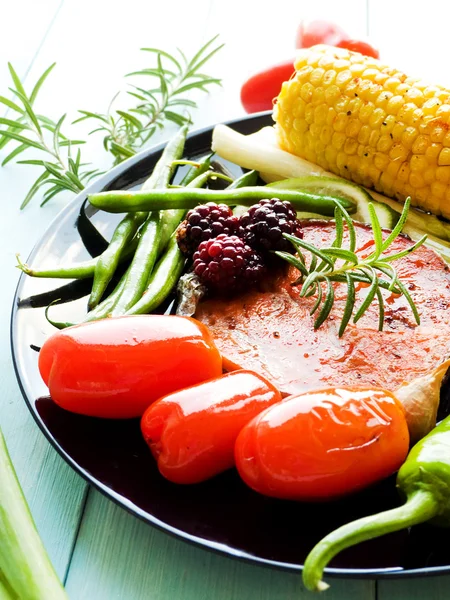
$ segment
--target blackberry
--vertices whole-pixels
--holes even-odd
[[[224,293],[245,289],[260,281],[265,272],[265,267],[261,257],[239,237],[222,234],[216,238],[202,242],[193,256],[194,261],[193,266],[195,273],[204,284],[211,290]]]
[[[198,206],[188,212],[186,218],[180,225],[177,232],[177,242],[180,249],[185,256],[192,256],[197,249],[200,243],[223,234],[231,235],[235,233],[238,227],[239,221],[237,217],[233,216],[232,210],[227,206],[223,204],[218,205],[215,203],[211,202],[206,204]]]
[[[283,233],[287,233],[302,238],[301,225],[296,216],[295,210],[290,202],[274,198],[272,199],[265,199],[254,205],[245,213],[241,216],[238,234],[247,244],[262,253],[273,251],[283,251],[293,253],[295,252],[293,245],[283,237]]]

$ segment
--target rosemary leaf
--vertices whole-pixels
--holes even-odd
[[[383,248],[382,229],[376,212],[372,202],[371,201],[368,205],[369,214],[374,238],[375,246],[375,250],[373,254],[374,261],[383,253]]]
[[[310,315],[312,316],[316,311],[320,305],[323,295],[323,290],[321,285],[317,283],[317,291],[318,293],[317,298],[313,306],[310,311]]]
[[[331,311],[332,307],[334,303],[334,289],[331,280],[327,279],[326,281],[327,285],[327,291],[324,302],[323,301],[322,307],[318,316],[314,323],[314,330],[318,329],[324,322],[328,317]]]
[[[380,289],[378,288],[376,293],[378,302],[379,312],[379,320],[378,329],[379,331],[383,331],[385,313],[383,296]]]
[[[352,219],[345,209],[336,200],[335,221],[335,238],[330,246],[318,248],[304,240],[284,233],[285,238],[290,241],[301,258],[285,252],[276,252],[278,256],[288,262],[299,270],[301,276],[290,285],[301,285],[300,297],[310,297],[317,293],[317,297],[311,309],[311,315],[319,312],[314,324],[315,329],[319,328],[329,316],[335,301],[334,284],[347,284],[347,296],[339,329],[339,337],[343,335],[352,317],[356,301],[356,283],[362,283],[368,286],[365,297],[353,317],[353,323],[358,323],[376,298],[378,303],[379,313],[379,331],[383,329],[385,315],[384,298],[381,290],[404,296],[414,316],[416,323],[420,325],[420,317],[414,302],[405,285],[399,278],[396,270],[391,263],[412,253],[424,243],[426,236],[408,248],[391,254],[386,253],[401,231],[406,220],[410,203],[408,198],[398,223],[383,242],[383,232],[373,205],[369,203],[374,245],[375,249],[369,256],[361,257],[356,251],[356,230]],[[344,248],[344,221],[347,227],[349,248]],[[301,252],[307,250],[310,254],[309,266]],[[327,286],[323,302],[323,284]]]
[[[341,322],[339,330],[339,337],[342,336],[352,316],[356,299],[355,294],[355,288],[354,281],[351,277],[349,273],[345,273],[345,277],[347,284],[347,297]]]
[[[365,271],[366,270],[371,280],[371,284],[366,297],[357,311],[354,317],[353,322],[356,324],[365,313],[371,304],[374,299],[378,289],[379,284],[378,277],[375,271],[372,267],[365,267]]]
[[[186,93],[196,89],[205,92],[213,85],[220,84],[220,80],[199,71],[223,46],[216,45],[217,35],[203,45],[189,61],[180,49],[177,57],[165,51],[154,48],[143,48],[144,52],[154,55],[155,61],[147,68],[136,70],[129,77],[144,77],[152,83],[147,88],[132,84],[125,97],[133,100],[133,104],[125,108],[113,109],[118,93],[113,97],[106,114],[80,109],[78,118],[72,124],[93,120],[96,125],[89,134],[101,132],[103,136],[103,146],[115,165],[134,155],[148,143],[154,134],[170,122],[180,126],[192,122],[187,110],[197,107],[195,100],[187,97]],[[83,162],[79,151],[75,161],[70,154],[74,146],[84,144],[86,140],[70,139],[62,131],[65,121],[65,115],[56,120],[35,111],[33,106],[42,87],[55,67],[55,62],[41,74],[28,94],[13,66],[8,64],[13,85],[11,89],[14,99],[0,95],[0,103],[15,114],[0,118],[0,150],[10,143],[17,143],[2,162],[3,167],[26,150],[34,150],[43,154],[43,159],[33,158],[20,163],[41,167],[43,171],[27,193],[21,207],[25,207],[41,188],[46,188],[43,195],[41,206],[60,193],[66,191],[77,193],[84,189],[85,184],[104,173],[93,165]]]

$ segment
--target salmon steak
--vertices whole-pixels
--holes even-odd
[[[392,263],[400,279],[406,286],[419,312],[421,322],[418,326],[404,296],[382,290],[385,303],[384,331],[378,331],[379,314],[377,301],[372,302],[362,318],[354,325],[351,320],[341,338],[338,333],[345,305],[347,288],[346,284],[334,283],[335,301],[330,315],[320,328],[314,330],[314,317],[309,313],[317,297],[300,298],[300,286],[291,285],[300,274],[293,266],[267,275],[263,288],[247,292],[231,299],[211,298],[204,301],[198,306],[195,317],[209,327],[222,354],[226,371],[241,368],[253,370],[265,376],[277,386],[283,394],[293,394],[319,388],[342,385],[377,386],[392,391],[435,368],[450,356],[450,271],[445,262],[431,249],[421,245],[416,251]],[[320,248],[331,245],[335,235],[334,224],[324,221],[303,221],[304,240]],[[362,257],[370,255],[374,248],[373,234],[369,226],[354,223],[357,236],[357,254]],[[389,247],[388,254],[407,249],[414,244],[408,237],[401,235]],[[355,284],[356,298],[355,312],[367,293],[367,284]]]

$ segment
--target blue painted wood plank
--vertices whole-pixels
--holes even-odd
[[[252,565],[212,553],[178,540],[142,522],[115,505],[95,491],[91,491],[78,538],[66,586],[71,600],[93,599],[98,600],[143,600],[149,598],[153,600],[306,600],[318,596],[303,589],[300,575]],[[375,596],[375,583],[370,581],[332,579],[330,589],[325,596],[329,600],[373,600]]]

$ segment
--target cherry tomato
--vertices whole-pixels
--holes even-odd
[[[338,43],[349,38],[348,34],[340,27],[336,24],[321,20],[316,20],[308,23],[301,22],[298,28],[296,36],[295,45],[296,48],[307,48],[319,44],[326,44],[334,46],[338,45]]]
[[[161,474],[172,482],[186,484],[200,482],[234,466],[234,445],[237,437],[243,426],[264,409],[281,400],[280,392],[271,384],[261,376],[249,371],[239,370],[216,379],[176,392],[161,399],[147,409],[141,420],[141,429],[144,437],[157,461]]]
[[[175,316],[143,315],[121,317],[90,322],[68,328],[56,333],[45,342],[39,354],[39,367],[42,378],[49,388],[52,399],[64,409],[86,415],[109,418],[122,418],[139,417],[152,402],[173,391],[219,376],[222,372],[221,358],[206,327],[193,319]]]
[[[245,426],[237,438],[235,449],[236,466],[242,478],[251,488],[267,496],[302,501],[325,500],[353,492],[388,476],[398,469],[407,456],[409,445],[409,435],[403,407],[393,394],[383,390],[356,388],[335,388],[293,396],[266,410]]]
[[[368,43],[363,41],[357,40],[352,40],[348,39],[344,40],[335,45],[338,47],[347,49],[351,51],[360,53],[364,55],[378,59],[379,57],[379,51],[372,46]]]
[[[257,112],[272,109],[273,105],[273,100],[278,96],[283,82],[288,80],[295,71],[293,64],[293,59],[284,63],[274,66],[251,77],[244,83],[241,89],[241,102],[247,113]]]

